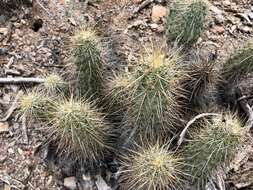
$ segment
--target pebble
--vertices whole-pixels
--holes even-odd
[[[215,16],[215,23],[218,24],[223,24],[225,20],[224,16],[221,14],[219,14]]]
[[[8,148],[8,150],[7,150],[9,154],[14,154],[15,153],[13,148]]]
[[[212,28],[212,32],[220,34],[223,34],[225,31],[224,27],[220,26],[215,26]]]
[[[76,190],[77,188],[77,181],[75,177],[67,177],[65,178],[64,179],[64,186],[69,189],[72,190]]]
[[[9,130],[9,124],[6,122],[0,122],[0,133],[4,132],[8,132]]]
[[[8,28],[0,28],[0,32],[1,34],[6,35],[8,32]]]
[[[245,33],[251,33],[252,29],[251,28],[247,26],[244,26],[240,28],[241,31]]]
[[[167,12],[167,11],[166,7],[157,5],[156,5],[154,6],[153,6],[152,10],[152,14],[151,18],[153,22],[159,22],[162,18],[166,16]]]
[[[251,21],[252,19],[253,21],[253,12],[251,12],[247,13],[247,14]]]
[[[229,0],[225,0],[224,2],[223,0],[223,5],[227,6],[231,5],[231,2]]]

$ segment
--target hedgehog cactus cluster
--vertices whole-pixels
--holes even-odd
[[[71,39],[72,55],[72,63],[71,68],[75,68],[75,86],[62,77],[55,74],[47,75],[43,83],[22,97],[19,104],[21,113],[40,124],[43,133],[56,148],[55,152],[57,156],[72,160],[93,170],[109,160],[118,159],[120,164],[119,171],[119,181],[120,189],[128,189],[151,190],[179,189],[190,183],[195,185],[206,186],[210,178],[219,168],[228,166],[235,156],[237,151],[248,138],[247,131],[239,115],[218,100],[221,96],[226,97],[235,91],[231,87],[237,84],[246,75],[253,72],[252,43],[248,44],[225,62],[221,69],[216,69],[216,64],[212,62],[187,59],[184,52],[174,50],[166,51],[155,47],[148,53],[139,55],[140,59],[130,68],[123,71],[115,70],[110,73],[105,71],[105,62],[102,57],[102,43],[95,31],[88,29],[79,29]],[[207,14],[207,1],[192,0],[188,2],[182,1],[174,2],[167,19],[167,35],[170,41],[176,40],[181,45],[192,46],[197,40],[204,26],[204,21]],[[223,111],[216,111],[210,117],[202,118],[200,122],[193,122],[182,144],[178,147],[176,143],[179,139],[187,123],[194,121],[196,115],[207,110],[211,110],[216,107]],[[73,86],[79,88],[73,90]]]

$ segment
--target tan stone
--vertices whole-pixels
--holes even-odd
[[[212,32],[220,34],[223,34],[225,31],[224,27],[220,26],[215,26],[212,28]]]
[[[162,18],[166,16],[167,12],[167,11],[166,7],[157,5],[155,6],[153,6],[152,11],[152,15],[151,17],[153,22],[159,22]]]
[[[6,122],[0,122],[0,133],[3,132],[8,132],[9,130],[9,124]]]

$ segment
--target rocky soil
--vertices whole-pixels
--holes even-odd
[[[75,2],[62,0],[37,0],[32,7],[24,7],[14,11],[10,17],[0,12],[0,77],[39,77],[51,72],[66,73],[66,65],[69,61],[68,37],[73,34],[74,30],[84,24],[89,24],[96,27],[99,33],[103,37],[104,59],[113,68],[124,67],[127,63],[136,61],[138,53],[152,44],[161,46],[165,44],[164,31],[165,18],[167,7],[170,6],[170,1],[162,0],[93,0],[81,2],[75,0]],[[43,146],[44,138],[38,130],[38,126],[29,123],[20,117],[18,110],[18,99],[20,95],[31,88],[35,84],[0,84],[0,189],[6,190],[19,189],[53,190],[62,189],[76,189],[85,190],[94,189],[103,190],[118,189],[115,180],[117,176],[111,168],[92,178],[84,169],[77,172],[73,169],[72,163],[63,164],[59,161],[55,161],[48,146]],[[211,0],[209,16],[207,20],[205,32],[197,44],[197,48],[201,49],[201,54],[208,57],[212,56],[220,65],[225,60],[253,34],[253,2],[249,0]],[[228,189],[253,189],[253,145],[245,148],[235,161],[227,179],[229,185]]]

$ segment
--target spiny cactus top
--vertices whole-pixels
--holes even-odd
[[[205,185],[207,178],[215,172],[218,167],[228,164],[235,155],[237,150],[242,144],[246,138],[246,130],[242,126],[240,122],[231,114],[227,113],[228,114],[222,114],[214,117],[209,121],[204,122],[203,128],[196,132],[192,133],[192,140],[189,140],[188,144],[183,148],[183,153],[186,158],[188,158],[187,163],[189,164],[188,171],[191,175],[194,181],[204,182],[200,185]]]
[[[58,145],[58,151],[60,155],[65,157],[69,157],[75,160],[82,161],[86,161],[87,164],[91,166],[95,163],[99,161],[104,158],[104,153],[106,153],[111,149],[110,142],[113,132],[112,128],[106,123],[102,114],[97,111],[89,102],[81,100],[76,100],[71,98],[68,100],[62,100],[54,102],[51,109],[49,113],[52,117],[52,120],[48,122],[47,132],[49,135],[53,135],[54,140]]]
[[[74,62],[77,68],[77,72],[79,85],[80,94],[88,98],[92,97],[96,98],[102,93],[100,93],[103,88],[102,76],[103,70],[103,65],[100,54],[99,39],[96,35],[95,31],[88,29],[82,29],[77,31],[75,35],[72,39],[73,48],[73,52]]]
[[[123,73],[117,74],[114,74],[112,78],[109,78],[107,83],[106,86],[107,91],[106,95],[107,103],[106,105],[109,112],[113,114],[121,112],[124,110],[126,110],[130,102],[129,92],[131,92],[132,88],[132,82],[134,81],[131,74],[127,72]]]
[[[50,74],[45,77],[45,82],[38,88],[41,89],[43,93],[44,92],[49,95],[54,94],[54,95],[59,94],[63,94],[67,87],[67,83],[62,79],[62,77],[56,74]]]
[[[121,176],[122,184],[122,188],[125,189],[136,190],[134,189],[143,190],[153,190],[178,189],[175,187],[179,187],[182,182],[182,176],[184,176],[182,171],[183,161],[175,156],[172,152],[169,152],[165,146],[160,146],[157,144],[153,146],[149,145],[142,146],[138,146],[136,150],[130,150],[129,155],[123,156],[122,163],[122,178]]]
[[[198,40],[204,27],[204,23],[208,10],[208,4],[206,0],[175,0],[173,4],[167,17],[166,28],[166,34],[169,40],[172,41],[177,41],[180,45],[191,46]]]
[[[37,91],[33,91],[29,93],[20,98],[20,109],[21,113],[25,114],[26,116],[34,119],[38,119],[40,121],[47,121],[48,119],[48,117],[47,112],[49,108],[52,101],[51,99],[43,94],[37,92]]]

